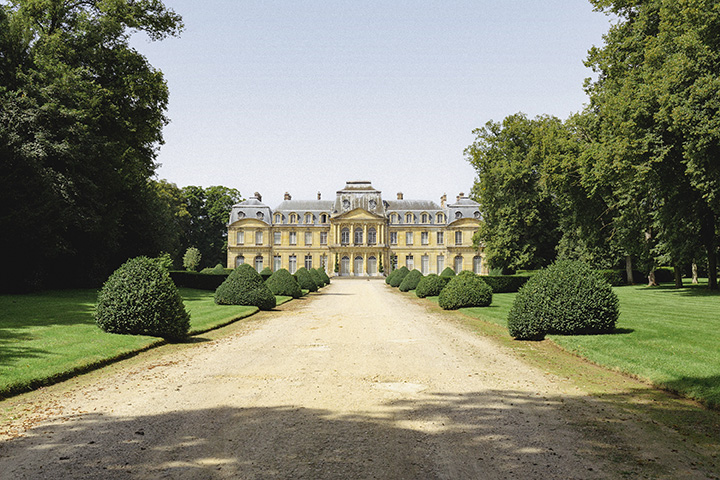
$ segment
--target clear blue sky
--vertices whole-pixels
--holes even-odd
[[[245,198],[258,190],[270,206],[277,206],[286,190],[296,199],[313,199],[319,190],[329,200],[349,180],[369,180],[389,199],[401,190],[407,199],[438,199],[445,192],[451,200],[460,192],[469,193],[475,174],[462,152],[474,140],[472,130],[520,111],[529,115],[552,114],[564,119],[588,102],[581,85],[593,73],[582,64],[590,47],[600,44],[611,23],[585,0],[449,1],[370,1],[164,0],[167,5],[183,16],[186,28],[181,37],[152,43],[137,35],[132,43],[164,73],[170,89],[169,124],[164,131],[166,143],[160,150],[158,176],[180,185],[223,185],[238,189]]]

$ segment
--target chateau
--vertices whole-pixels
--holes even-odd
[[[273,210],[263,203],[259,193],[232,207],[228,227],[228,268],[249,262],[259,271],[268,265],[273,271],[284,267],[293,273],[300,267],[313,268],[323,267],[329,275],[351,276],[379,276],[401,266],[419,270],[424,274],[439,273],[448,266],[456,271],[467,270],[487,274],[480,249],[472,248],[472,238],[480,223],[479,204],[460,194],[455,203],[448,203],[444,194],[439,205],[430,200],[405,200],[400,192],[395,200],[384,200],[380,192],[367,181],[353,181],[337,192],[335,200],[322,200],[319,192],[316,200],[293,200],[287,192],[283,202]]]

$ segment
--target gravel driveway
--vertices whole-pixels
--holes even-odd
[[[444,313],[438,313],[388,287],[380,280],[336,280],[320,292],[260,315],[253,328],[212,341],[202,342],[158,358],[137,361],[52,398],[52,414],[17,438],[0,442],[0,479],[110,478],[389,479],[479,479],[714,478],[696,467],[678,444],[644,435],[641,429],[563,380],[528,365],[498,345],[466,330]]]

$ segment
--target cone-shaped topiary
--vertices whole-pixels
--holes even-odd
[[[318,268],[318,274],[319,272],[321,276],[326,286],[330,284],[330,278],[327,274],[325,270],[322,268]]]
[[[444,309],[456,309],[466,307],[480,307],[489,306],[492,301],[492,289],[483,281],[479,275],[469,271],[464,271],[451,279],[447,285],[441,292],[438,299],[439,306]]]
[[[396,288],[401,284],[405,277],[410,272],[406,266],[403,266],[395,271],[395,274],[389,282],[389,285]]]
[[[317,269],[312,268],[308,270],[308,271],[310,275],[315,283],[317,285],[318,289],[323,287],[325,284],[323,279],[319,273],[318,273]]]
[[[290,296],[294,298],[300,298],[302,295],[302,291],[297,281],[287,269],[282,268],[274,272],[265,283],[265,284],[271,291],[274,295],[286,296]]]
[[[222,305],[241,305],[256,306],[262,310],[270,310],[276,306],[276,300],[274,295],[271,291],[264,283],[261,277],[250,264],[242,264],[236,268],[220,286],[216,289],[215,296],[215,303]]]
[[[396,269],[389,273],[385,279],[385,283],[389,285],[392,280],[393,277],[397,275],[397,269]]]
[[[430,296],[435,296],[439,295],[443,288],[446,286],[450,279],[445,277],[442,277],[436,274],[429,274],[420,280],[415,290],[416,295],[420,298],[424,298]]]
[[[456,274],[454,270],[450,267],[446,267],[440,274],[441,277],[450,278],[452,278],[456,276]]]
[[[117,269],[107,280],[99,293],[95,317],[97,325],[103,330],[110,333],[156,336],[176,340],[188,335],[190,317],[185,308],[181,297],[167,270],[159,265],[157,261],[146,257],[138,257],[128,261]]]
[[[411,290],[415,290],[419,281],[423,278],[423,274],[418,270],[414,269],[407,274],[399,285],[398,289],[403,292],[407,292]]]
[[[312,278],[309,272],[305,267],[301,267],[296,271],[295,276],[302,289],[307,290],[314,292],[318,290],[318,286]]]
[[[269,279],[273,272],[272,271],[269,267],[264,267],[263,270],[259,272],[260,275],[263,280],[263,281],[267,281]]]
[[[618,299],[611,286],[599,273],[581,261],[559,261],[530,278],[524,286],[519,290],[508,316],[508,329],[511,336],[518,339],[542,339],[546,333],[572,334],[605,333],[614,331],[619,314]]]

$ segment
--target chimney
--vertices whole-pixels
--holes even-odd
[[[288,201],[292,199],[291,195],[287,192],[285,192],[284,196],[284,200]]]
[[[397,199],[399,200],[403,200],[403,194],[402,192],[398,192],[397,195]]]
[[[318,191],[317,194],[317,200],[321,200],[321,192]]]
[[[440,199],[441,201],[441,208],[445,208],[445,207],[447,200],[447,195],[445,194],[442,195]]]
[[[260,193],[258,192],[254,192],[254,196],[258,199],[257,200],[261,202],[262,201],[262,197]]]
[[[463,198],[464,198],[464,194],[462,191],[457,197],[457,199],[458,203],[460,199]]]

